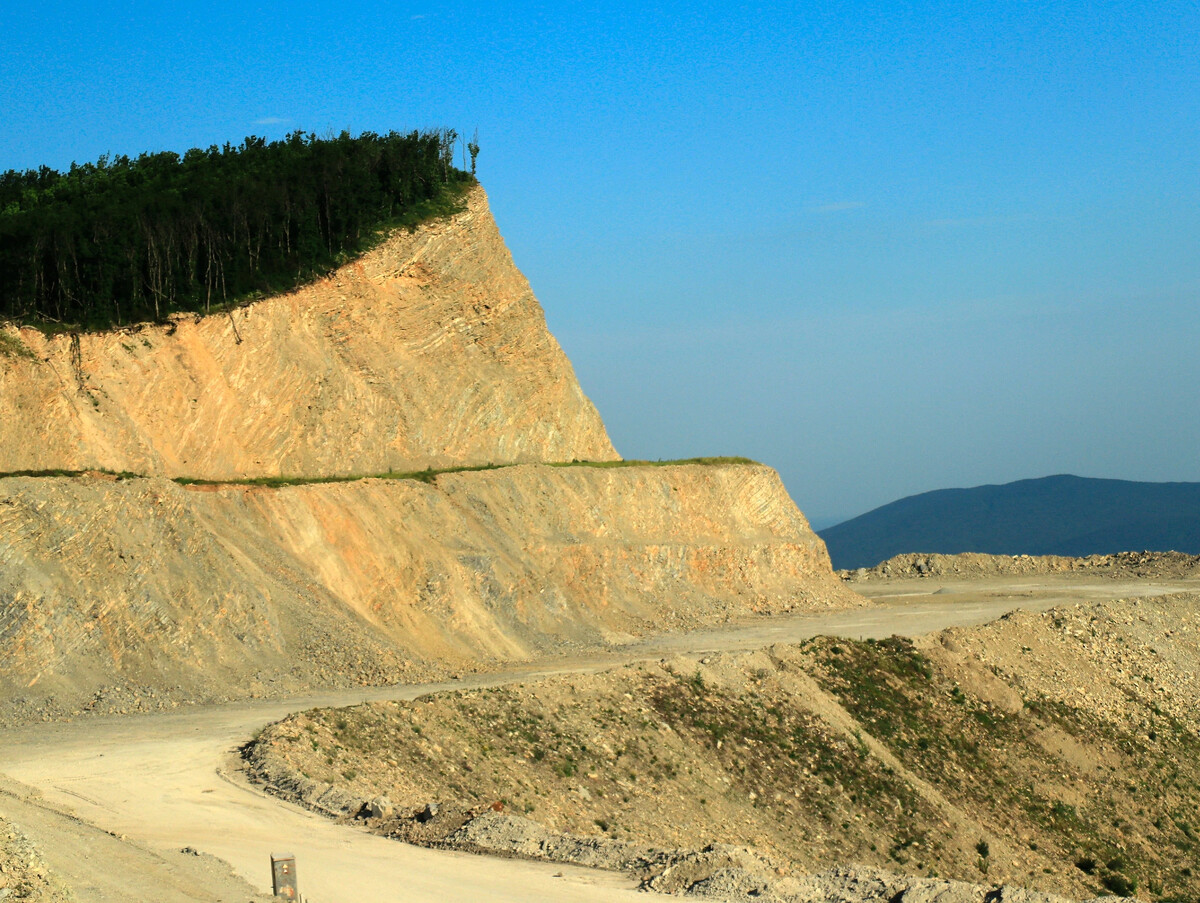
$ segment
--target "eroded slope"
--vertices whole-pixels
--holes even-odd
[[[171,324],[72,337],[1,327],[0,368],[0,471],[97,468],[146,474],[220,479],[277,474],[321,476],[492,462],[607,460],[616,456],[599,417],[577,383],[569,362],[548,330],[540,307],[504,245],[481,189],[472,189],[464,213],[390,236],[383,245],[316,284],[224,314],[205,317],[179,316]]]
[[[277,488],[183,487],[165,479],[19,478],[0,479],[0,641],[6,653],[0,679],[7,705],[26,711],[155,707],[172,701],[300,691],[308,687],[386,683],[575,648],[595,647],[650,632],[719,623],[751,614],[861,604],[833,575],[823,545],[792,503],[774,471],[757,465],[595,468],[522,465],[494,470],[442,475],[434,482],[378,479]]]

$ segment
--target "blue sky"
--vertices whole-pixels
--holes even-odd
[[[480,133],[479,171],[498,223],[622,454],[632,458],[744,453],[777,467],[802,510],[823,525],[912,493],[1062,473],[1144,480],[1200,480],[1200,6],[1193,2],[967,3],[724,4],[707,13],[694,4],[277,4],[121,3],[0,6],[0,169],[67,165],[99,156],[238,141],[247,134],[448,126]]]

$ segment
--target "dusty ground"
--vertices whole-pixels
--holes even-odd
[[[410,698],[441,686],[351,691],[292,700],[190,708],[164,714],[119,718],[87,718],[76,723],[32,725],[0,735],[0,771],[42,793],[44,799],[18,805],[12,795],[0,795],[0,812],[22,828],[54,871],[72,878],[78,900],[122,899],[89,886],[81,874],[64,871],[73,863],[89,861],[80,851],[95,850],[98,839],[133,850],[110,883],[125,881],[160,890],[138,894],[141,899],[224,900],[213,878],[191,884],[187,895],[173,889],[183,873],[175,858],[185,846],[219,857],[259,891],[268,890],[267,856],[282,847],[300,856],[305,893],[316,903],[356,900],[373,893],[385,899],[401,882],[417,896],[450,900],[633,900],[635,881],[612,873],[414,848],[329,820],[253,791],[229,771],[232,753],[263,724],[315,706],[345,705],[370,700]],[[996,578],[977,582],[973,596],[964,585],[955,595],[937,594],[938,584],[920,581],[920,596],[907,586],[871,608],[838,613],[758,620],[745,627],[727,627],[642,641],[606,656],[585,660],[560,658],[541,667],[565,671],[596,670],[610,663],[690,654],[699,659],[722,650],[755,648],[772,643],[797,643],[821,633],[853,638],[925,633],[948,625],[986,622],[1021,604],[1031,609],[1103,595],[1102,583],[1084,579],[1039,587],[1036,581]],[[532,680],[537,674],[529,671],[491,677],[497,684]],[[1147,594],[1188,587],[1189,580],[1142,588]],[[1000,864],[1008,843],[1002,835],[989,858]],[[63,824],[54,813],[72,809],[78,817]],[[471,677],[463,684],[481,684],[484,677]],[[112,854],[106,852],[91,862],[104,863]],[[1006,817],[992,827],[1002,834]],[[1127,595],[1125,584],[1107,582]]]
[[[227,863],[209,853],[186,846],[157,848],[118,832],[99,828],[75,815],[68,806],[49,802],[28,786],[0,777],[0,809],[20,830],[10,826],[7,843],[4,827],[0,825],[0,899],[67,903],[71,901],[101,901],[105,903],[149,900],[179,903],[186,901],[211,901],[215,903],[255,903],[272,899],[232,873]],[[77,791],[67,791],[78,802]],[[7,886],[12,896],[1,893]]]

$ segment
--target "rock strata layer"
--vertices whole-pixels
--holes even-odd
[[[318,476],[408,471],[464,464],[615,459],[616,455],[596,410],[581,391],[569,362],[546,327],[542,310],[511,258],[480,189],[473,189],[464,212],[409,232],[400,229],[375,250],[314,284],[219,315],[177,317],[168,324],[93,334],[47,336],[35,330],[6,327],[0,365],[0,471],[104,469],[156,475],[222,479],[267,475]]]

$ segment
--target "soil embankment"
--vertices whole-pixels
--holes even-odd
[[[47,336],[35,330],[1,327],[0,372],[0,471],[105,469],[143,474],[218,479],[281,475],[322,476],[407,471],[466,464],[615,459],[616,455],[595,408],[581,391],[569,362],[546,327],[542,310],[504,245],[481,188],[471,190],[465,211],[448,219],[393,233],[381,246],[314,284],[219,315],[175,317],[170,323],[92,334]]]
[[[922,578],[952,577],[970,579],[991,576],[1005,576],[1071,574],[1103,576],[1115,579],[1184,578],[1200,575],[1200,556],[1174,552],[1141,551],[1078,557],[1061,556],[999,555],[964,553],[951,555],[910,553],[895,556],[873,567],[838,571],[839,577],[849,582],[893,580],[909,577]]]
[[[723,623],[756,615],[864,604],[834,577],[822,545],[769,467],[746,465],[596,468],[523,466],[441,475],[433,482],[379,479],[275,488],[227,486],[198,491],[164,479],[12,478],[0,480],[0,634],[6,653],[0,680],[6,717],[19,719],[51,717],[81,710],[132,711],[169,707],[180,701],[299,693],[311,688],[411,682],[553,653],[601,648],[649,633]]]
[[[915,641],[820,640],[745,653],[690,657],[493,689],[444,693],[407,703],[380,703],[296,714],[268,729],[248,751],[252,771],[273,790],[323,812],[410,841],[628,868],[663,890],[765,888],[782,899],[807,899],[791,876],[848,863],[991,885],[1014,883],[1075,898],[1142,891],[1160,899],[1191,899],[1200,889],[1195,860],[1200,801],[1199,600],[1193,593],[1014,614],[983,626],[952,629]],[[713,843],[754,847],[755,854],[686,854]]]
[[[0,899],[18,901],[32,900],[47,903],[67,903],[75,897],[48,866],[38,849],[20,829],[0,816]]]

